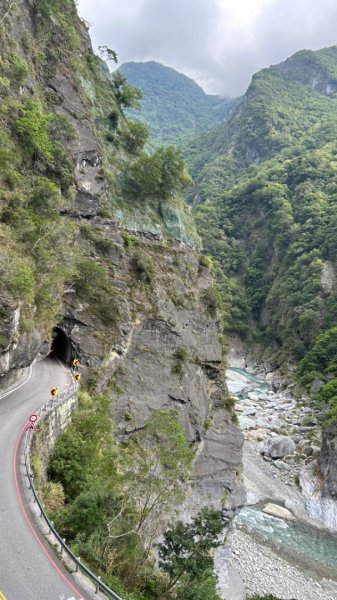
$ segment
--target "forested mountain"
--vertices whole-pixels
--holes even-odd
[[[172,69],[154,61],[144,62],[131,62],[121,65],[120,70],[132,84],[143,91],[142,110],[139,114],[132,113],[133,118],[140,119],[148,125],[151,135],[151,141],[155,144],[182,144],[200,132],[209,130],[225,120],[235,101],[215,95],[207,95],[200,86],[186,76]]]
[[[257,73],[242,100],[216,135],[206,134],[202,141],[197,139],[186,155],[196,182],[189,199],[198,206],[194,210],[206,250],[216,259],[217,275],[224,303],[228,331],[239,332],[251,343],[257,342],[272,355],[276,365],[300,362],[300,376],[305,383],[311,383],[316,376],[326,380],[334,374],[337,345],[337,294],[336,290],[337,244],[337,46],[316,52],[301,51],[283,63]],[[329,352],[315,353],[316,345],[329,347]]]

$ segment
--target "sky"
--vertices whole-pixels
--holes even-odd
[[[245,92],[254,73],[260,69],[282,61],[301,49],[316,49],[337,44],[337,0],[78,0],[80,15],[90,24],[90,31],[94,46],[105,45],[117,51],[119,62],[156,60],[191,77],[209,93],[235,97]]]

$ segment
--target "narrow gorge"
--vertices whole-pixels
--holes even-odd
[[[278,600],[337,600],[337,283],[337,145],[337,47],[299,52],[283,62],[255,74],[245,95],[234,99],[206,94],[194,81],[156,62],[130,62],[115,69],[116,51],[104,46],[93,52],[88,24],[79,17],[74,0],[0,0],[0,385],[2,394],[21,382],[24,369],[48,358],[43,364],[63,363],[81,382],[78,404],[68,428],[31,459],[35,483],[48,514],[76,554],[124,600]]]

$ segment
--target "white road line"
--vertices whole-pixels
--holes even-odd
[[[54,354],[55,357],[57,361],[60,365],[63,370],[64,371],[68,373],[69,372],[67,368],[64,367],[64,365],[58,357]],[[71,598],[70,600],[72,600]]]
[[[23,382],[16,387],[9,391],[1,395],[0,396],[0,400],[1,400],[19,389],[29,381],[31,377],[32,373],[32,364],[29,368],[29,373],[27,377],[24,382]]]

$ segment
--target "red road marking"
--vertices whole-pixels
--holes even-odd
[[[18,482],[16,464],[17,466],[17,459],[18,449],[23,435],[26,430],[26,425],[25,425],[18,437],[16,442],[14,454],[14,464],[13,462],[15,483],[17,494],[22,512],[36,540],[40,546],[50,562],[59,574],[75,594],[78,594],[79,600],[83,600],[83,596],[73,585],[64,574],[55,562],[50,554],[41,541],[36,532],[28,516],[24,506]]]

